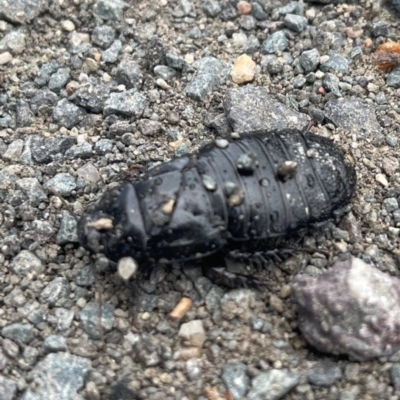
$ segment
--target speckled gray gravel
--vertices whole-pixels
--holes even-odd
[[[315,279],[352,254],[391,276],[400,277],[400,164],[398,159],[400,108],[398,104],[400,81],[399,67],[387,74],[376,70],[371,55],[380,44],[400,37],[400,1],[383,2],[363,0],[349,2],[262,0],[239,2],[235,0],[62,0],[0,0],[0,302],[0,400],[83,400],[133,398],[150,400],[271,399],[296,400],[397,400],[400,396],[400,354],[389,351],[381,358],[372,343],[369,361],[354,362],[345,356],[318,353],[301,335],[298,306],[292,301],[292,282],[299,273]],[[256,272],[252,265],[229,262],[228,271],[255,274],[267,283],[267,290],[230,290],[204,278],[199,266],[176,267],[133,285],[122,282],[109,262],[101,257],[94,259],[79,246],[75,219],[108,188],[125,178],[136,180],[145,169],[195,149],[219,136],[240,135],[259,129],[305,128],[312,119],[316,123],[310,130],[335,141],[355,164],[359,181],[350,212],[306,235],[299,245],[312,249],[326,249],[330,253],[300,254]],[[237,58],[245,53],[255,62],[254,77],[240,86],[234,83],[230,74]],[[190,297],[194,305],[180,321],[169,318],[169,313],[183,297]],[[330,316],[347,296],[344,285],[333,296]],[[379,313],[394,321],[395,306]],[[354,347],[360,344],[351,335],[346,337]],[[206,184],[212,189],[214,181],[205,177]],[[63,196],[68,205],[57,197],[56,192]]]

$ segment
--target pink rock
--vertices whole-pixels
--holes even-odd
[[[302,275],[297,276],[293,285],[293,297],[298,305],[299,313],[299,327],[307,342],[322,352],[348,355],[359,361],[391,355],[400,349],[400,280],[380,271],[357,258],[352,258],[346,261],[337,263],[327,272],[317,277]]]

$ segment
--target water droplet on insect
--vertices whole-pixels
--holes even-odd
[[[224,191],[227,196],[229,196],[239,187],[234,183],[229,181],[224,184]]]
[[[205,188],[210,191],[215,191],[217,188],[217,184],[215,180],[213,179],[208,175],[202,175],[202,181]]]
[[[257,168],[259,164],[256,155],[252,153],[244,153],[239,156],[239,157],[237,161],[237,168],[240,172],[245,173],[251,173]]]
[[[311,148],[312,149],[308,149],[306,153],[307,157],[311,158],[315,157],[317,153],[315,149]]]
[[[239,186],[231,182],[226,182],[224,186],[224,190],[227,197],[228,205],[232,207],[237,206],[243,203],[244,197],[244,193],[243,189],[239,188]]]
[[[270,183],[268,179],[267,178],[264,178],[260,179],[260,185],[264,187],[268,187]]]
[[[229,144],[228,140],[221,138],[217,138],[215,142],[216,146],[222,149],[227,148]]]
[[[297,169],[298,163],[294,161],[286,161],[279,165],[279,166],[277,170],[278,179],[279,177],[282,181],[286,181],[289,179],[293,178],[295,174]]]

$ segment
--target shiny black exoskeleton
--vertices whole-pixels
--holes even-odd
[[[335,211],[347,205],[353,195],[356,184],[356,174],[354,168],[346,159],[341,151],[327,138],[294,130],[286,130],[279,132],[267,132],[251,134],[240,139],[221,139],[203,148],[196,154],[182,156],[150,170],[144,179],[136,183],[127,183],[105,194],[102,199],[81,218],[78,227],[81,244],[92,252],[103,253],[113,262],[127,256],[133,257],[139,264],[149,261],[179,261],[202,258],[217,252],[225,253],[235,250],[250,252],[273,248],[279,238],[287,238],[301,228],[307,228],[313,223],[329,219]]]

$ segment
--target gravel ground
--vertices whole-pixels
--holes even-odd
[[[372,54],[380,43],[400,37],[398,2],[355,1],[351,4],[273,0],[248,3],[231,0],[126,0],[0,0],[0,301],[0,399],[150,399],[283,399],[394,400],[400,398],[400,352],[394,347],[391,355],[360,361],[345,355],[322,354],[306,343],[298,326],[298,311],[292,299],[292,281],[300,273],[313,277],[326,272],[335,262],[353,255],[391,276],[399,277],[400,173],[398,157],[400,68],[384,74],[373,65]],[[98,257],[99,283],[95,282],[90,255],[78,246],[75,219],[52,190],[56,189],[78,215],[106,189],[126,176],[137,177],[141,170],[195,149],[219,136],[261,128],[304,127],[311,118],[316,123],[311,131],[332,138],[356,165],[359,182],[351,211],[339,221],[305,237],[303,246],[328,248],[330,256],[302,254],[262,271],[269,290],[228,290],[203,277],[199,268],[175,269],[159,284],[144,280],[134,289],[108,269],[106,259]],[[180,321],[168,316],[183,297],[192,298],[193,306]],[[102,336],[99,329],[99,286],[102,292]],[[395,304],[387,313],[398,312]]]

